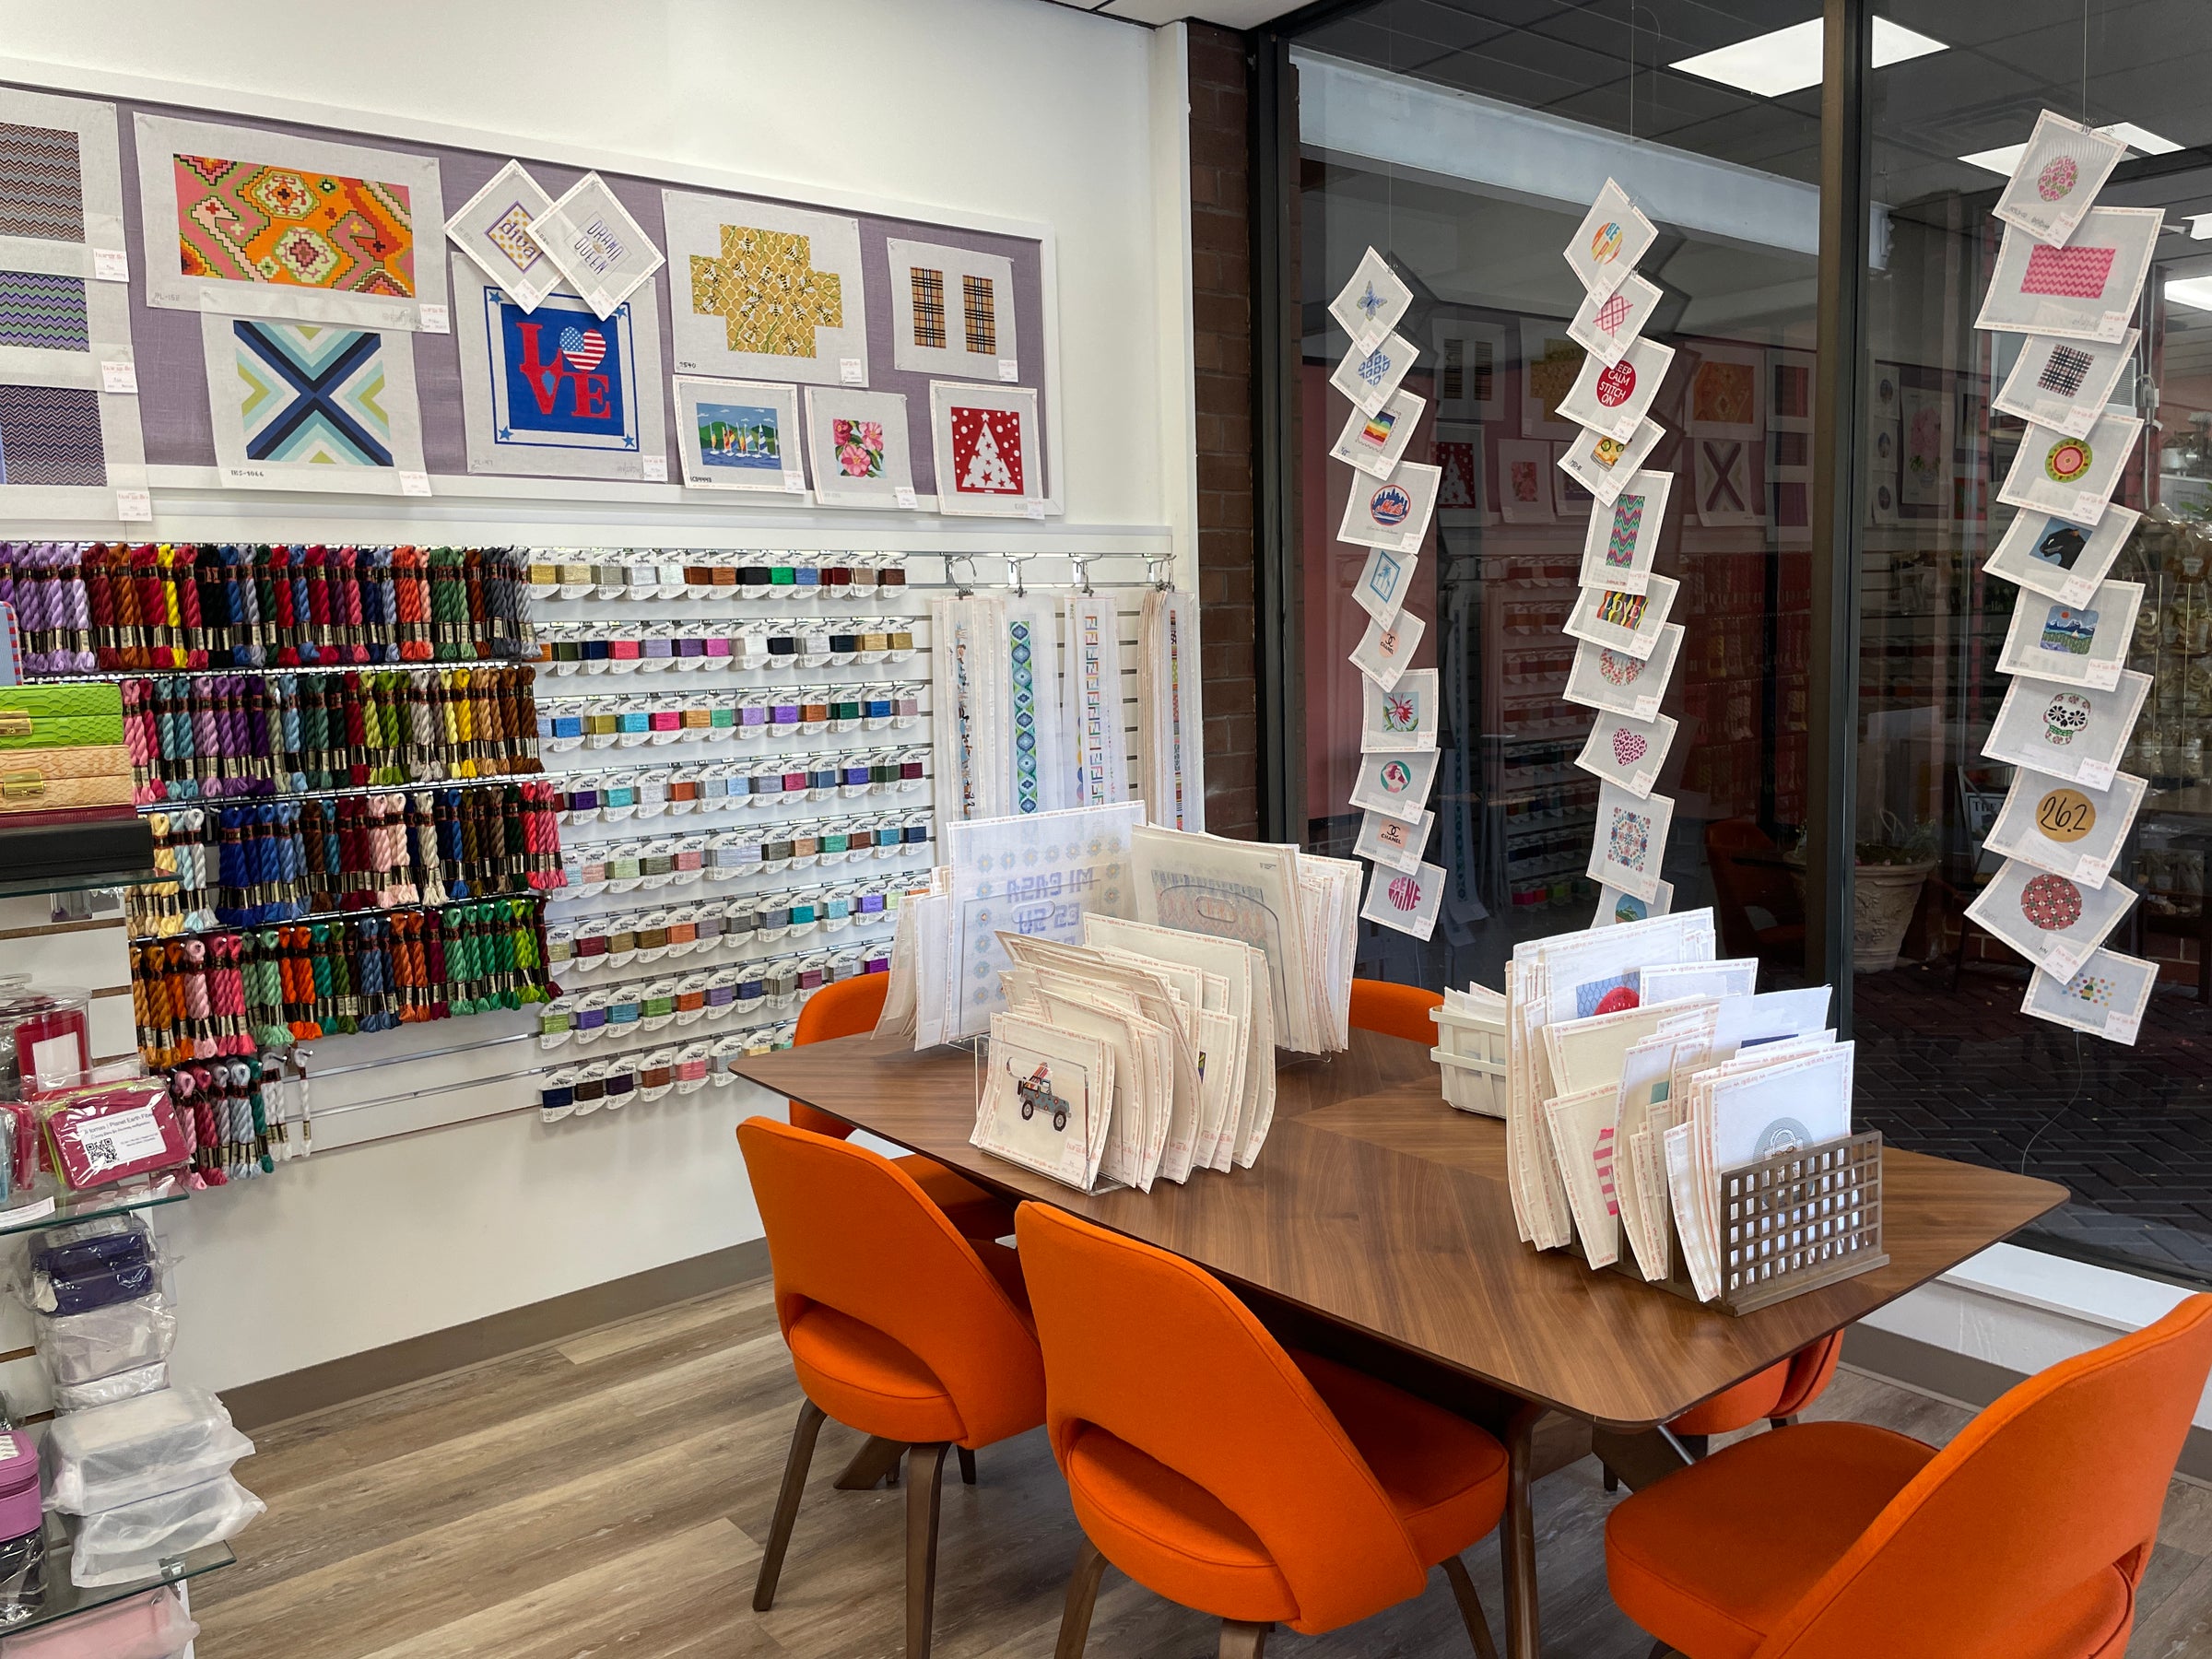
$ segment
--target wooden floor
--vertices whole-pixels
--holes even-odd
[[[240,1564],[194,1585],[201,1659],[894,1659],[900,1653],[902,1498],[899,1492],[838,1493],[830,1485],[860,1439],[832,1422],[824,1430],[774,1611],[753,1614],[749,1592],[799,1396],[763,1285],[721,1293],[261,1432],[258,1454],[237,1471],[270,1509],[239,1541]],[[935,1652],[945,1659],[1012,1659],[1050,1654],[1078,1533],[1041,1431],[982,1453],[979,1487],[964,1488],[947,1465]],[[1652,1645],[1614,1609],[1604,1586],[1602,1526],[1609,1504],[1588,1462],[1540,1484],[1536,1509],[1547,1659],[1644,1659]],[[2212,1489],[2174,1484],[2130,1655],[2212,1659]],[[1277,1634],[1269,1655],[1359,1659],[1470,1653],[1440,1571],[1419,1600],[1324,1639]],[[1211,1659],[1216,1626],[1108,1572],[1090,1636],[1090,1659]],[[1812,1414],[1877,1422],[1937,1441],[1957,1431],[1967,1411],[1845,1371]],[[1495,1542],[1467,1556],[1496,1632],[1503,1633]]]

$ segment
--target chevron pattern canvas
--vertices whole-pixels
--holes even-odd
[[[0,271],[0,347],[84,352],[89,350],[89,330],[85,286],[82,278],[31,273]]]
[[[238,389],[246,454],[253,460],[383,467],[394,466],[382,335],[325,324],[238,320],[233,325]]]
[[[0,121],[0,235],[81,243],[85,240],[81,170],[77,135],[74,132]]]
[[[87,388],[0,384],[0,486],[105,486],[107,478],[98,393]]]

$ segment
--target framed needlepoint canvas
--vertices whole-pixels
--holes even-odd
[[[665,259],[603,178],[590,171],[530,224],[530,233],[596,315],[603,318],[648,282]]]
[[[2006,228],[1976,327],[2114,343],[2128,331],[2165,216],[2157,208],[2095,207],[2087,212],[2065,246],[2052,246],[2013,225]]]
[[[988,516],[1028,516],[1033,504],[1041,509],[1046,500],[1041,449],[1038,440],[1037,394],[1034,389],[935,382],[931,386],[932,436],[940,512]]]
[[[889,272],[894,368],[902,371],[1012,382],[1020,378],[1013,266],[1005,256],[951,246],[889,238],[886,245]]]
[[[823,505],[887,510],[913,507],[913,482],[906,398],[900,394],[833,387],[806,388],[807,443],[817,500]]]
[[[673,384],[677,414],[677,444],[686,486],[696,488],[772,491],[802,498],[806,488],[797,388],[794,385],[676,376]]]
[[[665,189],[661,194],[664,235],[669,247],[674,368],[678,372],[831,385],[868,382],[869,369],[858,223],[851,218],[752,201]],[[857,380],[848,380],[847,363],[854,364]]]
[[[511,160],[446,221],[446,237],[526,312],[562,281],[561,274],[529,230],[531,222],[551,208],[552,197],[519,162]]]

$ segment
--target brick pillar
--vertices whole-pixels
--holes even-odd
[[[1198,536],[1207,829],[1216,833],[1252,838],[1258,826],[1258,747],[1256,721],[1251,265],[1247,68],[1242,37],[1234,31],[1194,21],[1188,25]]]

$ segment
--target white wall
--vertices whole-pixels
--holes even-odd
[[[1046,224],[1056,233],[1066,527],[1160,526],[1194,585],[1185,135],[1180,42],[1032,0],[846,0],[833,7],[751,0],[389,0],[367,13],[317,0],[0,0],[0,76],[92,93],[168,98],[222,112],[231,93],[317,103],[246,111],[361,127],[356,111],[433,125],[456,141],[610,165],[622,156],[790,181],[794,186]],[[740,1242],[760,1232],[731,1132],[765,1097],[742,1086],[548,1129],[527,1111],[332,1152],[162,1212],[162,1231],[183,1256],[179,1371],[216,1388],[258,1380]],[[194,520],[158,523],[156,532],[212,534],[232,500],[174,504]],[[80,975],[111,985],[124,979],[120,932],[65,946],[113,952],[110,970]],[[550,514],[521,533],[558,544],[560,522]],[[577,540],[615,539],[579,513]],[[9,950],[64,950],[59,938]]]

